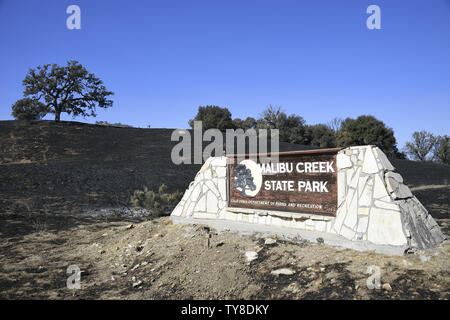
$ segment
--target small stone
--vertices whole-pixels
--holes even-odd
[[[132,286],[134,287],[132,288],[137,287],[142,284],[142,281],[140,280],[136,282],[134,282]]]
[[[245,255],[247,262],[250,262],[256,259],[257,259],[258,255],[257,252],[253,251],[249,251],[245,252]]]
[[[391,172],[387,172],[385,175],[386,180],[388,179],[392,179],[396,181],[398,186],[399,183],[403,183],[403,179],[401,175],[397,173]]]
[[[407,261],[408,260],[403,259],[402,261],[404,266],[407,267],[412,265],[412,263]]]
[[[220,247],[224,245],[224,243],[225,242],[221,241],[217,243],[216,246],[216,247]]]
[[[131,270],[132,271],[136,270],[140,265],[139,262],[138,264],[134,266]]]
[[[282,268],[280,269],[279,269],[271,271],[271,274],[276,275],[292,275],[296,272],[295,271],[287,268]]]
[[[135,225],[131,224],[125,227],[127,228],[124,229],[128,230],[134,228],[134,226]]]
[[[387,291],[392,291],[392,288],[389,283],[384,283],[382,286],[383,289]]]
[[[264,244],[269,245],[275,244],[276,242],[276,240],[271,238],[267,238],[267,240],[266,238]]]

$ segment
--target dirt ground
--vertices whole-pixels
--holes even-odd
[[[32,121],[0,121],[0,251],[0,299],[239,299],[449,299],[449,244],[422,254],[397,257],[333,248],[317,243],[291,243],[278,240],[270,245],[257,235],[243,236],[227,233],[217,234],[200,226],[172,225],[168,217],[151,220],[142,216],[124,216],[108,209],[99,215],[82,215],[83,211],[127,205],[131,192],[144,186],[154,189],[164,182],[172,190],[185,190],[201,165],[174,165],[169,158],[174,143],[170,138],[173,129],[116,128],[74,122]],[[434,163],[391,159],[408,186],[436,220],[449,239],[450,233],[450,167]],[[75,264],[81,271],[81,289],[67,289],[67,268]],[[368,270],[371,266],[379,266],[383,288],[370,290],[367,286]],[[280,143],[280,151],[298,150],[312,147]],[[256,259],[248,263],[245,253],[251,251],[257,252]],[[271,272],[282,268],[285,274],[276,275]]]
[[[449,267],[450,243],[445,243],[441,247],[421,254],[400,256],[391,256],[331,247],[318,243],[274,241],[270,245],[257,235],[244,236],[226,232],[219,234],[200,225],[174,225],[168,216],[152,220],[106,216],[77,216],[55,215],[23,216],[11,214],[2,216],[4,222],[0,227],[0,298],[5,299],[450,299],[450,282]],[[81,289],[67,289],[67,268],[71,265],[77,265],[81,271]],[[370,266],[379,266],[382,289],[367,289],[367,279],[372,275],[367,272]],[[245,254],[251,250],[258,254],[255,260],[248,262]],[[271,272],[283,268],[286,274],[275,275]]]

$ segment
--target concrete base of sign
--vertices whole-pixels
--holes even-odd
[[[381,150],[373,145],[348,148],[340,151],[337,156],[338,182],[338,208],[336,217],[280,211],[237,208],[227,207],[228,197],[227,159],[225,157],[209,158],[200,170],[171,215],[174,220],[196,223],[202,221],[211,226],[219,227],[227,222],[229,230],[236,225],[246,229],[274,231],[280,229],[286,234],[296,234],[301,237],[323,238],[327,243],[363,250],[378,250],[379,252],[394,253],[401,251],[426,249],[439,245],[445,238],[436,222],[418,200],[412,194],[398,173],[394,173],[395,169]]]
[[[258,234],[261,238],[277,236],[277,238],[296,242],[306,241],[314,243],[318,243],[318,239],[322,239],[324,244],[331,246],[351,249],[359,251],[373,251],[384,254],[393,255],[403,255],[408,248],[407,246],[377,245],[367,241],[351,241],[339,235],[330,233],[316,231],[304,230],[296,228],[282,227],[248,223],[244,222],[226,220],[196,219],[171,216],[173,224],[192,224],[207,225],[213,228],[219,233],[225,231],[238,233],[244,235],[251,235]]]

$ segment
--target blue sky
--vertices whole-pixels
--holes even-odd
[[[11,105],[22,96],[22,81],[29,68],[48,63],[64,64],[71,59],[77,60],[103,80],[107,88],[115,92],[113,108],[100,112],[97,118],[74,119],[89,122],[101,121],[119,122],[141,127],[185,128],[189,119],[194,117],[199,105],[217,105],[229,108],[234,117],[258,116],[268,104],[279,105],[289,114],[293,113],[303,116],[308,124],[326,123],[335,117],[356,117],[362,114],[371,114],[393,127],[400,149],[415,130],[427,130],[437,134],[449,134],[450,106],[450,0],[415,1],[313,0],[296,1],[240,0],[121,1],[87,0],[0,0],[0,119],[11,119]],[[69,30],[66,26],[66,9],[71,3],[81,7],[81,30]],[[381,9],[381,30],[369,30],[366,26],[366,7],[376,3]],[[62,120],[72,120],[66,114]]]

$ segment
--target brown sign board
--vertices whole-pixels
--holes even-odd
[[[231,207],[294,212],[336,216],[337,206],[337,177],[336,156],[340,148],[284,152],[278,153],[278,163],[262,163],[253,161],[247,158],[239,163],[237,155],[232,155],[228,165],[229,175],[229,199],[228,206]]]

